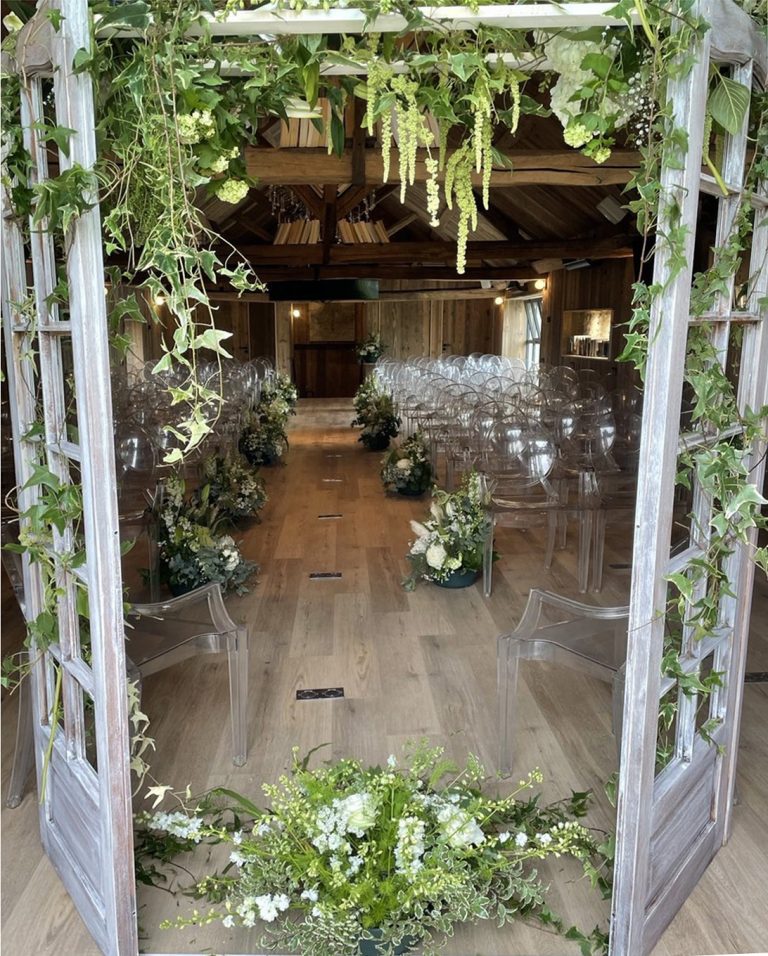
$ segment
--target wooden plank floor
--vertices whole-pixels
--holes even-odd
[[[500,529],[493,598],[484,600],[480,586],[452,592],[423,583],[411,594],[402,591],[410,518],[423,516],[425,502],[384,496],[378,477],[379,456],[363,450],[346,424],[352,416],[346,403],[304,402],[292,432],[287,466],[264,470],[270,499],[262,522],[244,533],[244,551],[263,566],[258,585],[250,595],[230,601],[233,614],[247,620],[251,629],[249,720],[251,752],[244,768],[232,766],[226,661],[215,656],[200,657],[145,680],[143,701],[157,745],[152,772],[158,781],[195,790],[221,784],[258,796],[261,781],[272,781],[289,766],[292,745],[303,751],[328,742],[327,757],[353,756],[377,763],[410,738],[427,736],[461,760],[472,750],[495,770],[495,639],[516,624],[531,586],[541,586],[576,597],[574,542],[557,554],[550,573],[543,570],[543,543],[538,533]],[[768,684],[751,684],[746,687],[739,784],[734,833],[656,949],[655,956],[756,952],[765,948],[768,926],[757,888],[768,884],[768,749],[763,732],[768,714]],[[610,690],[606,685],[549,665],[530,663],[522,667],[516,773],[540,765],[546,777],[545,795],[554,798],[573,790],[594,789],[597,797],[590,821],[597,826],[613,826],[613,814],[602,794],[602,782],[615,767],[615,743],[610,730]],[[17,810],[3,810],[3,951],[16,956],[89,956],[96,951],[39,847],[35,799],[30,793]],[[214,928],[160,931],[158,922],[182,912],[186,904],[165,892],[140,887],[139,898],[143,950],[156,953],[255,953],[254,933]],[[443,951],[450,956],[552,956],[579,952],[562,939],[525,926],[500,930],[485,925],[461,928]],[[597,902],[574,870],[559,862],[548,870],[552,906],[567,919],[588,928],[607,919],[607,904]],[[628,537],[619,531],[607,540],[605,588],[594,600],[603,604],[625,603],[629,584],[627,572],[609,566],[629,561]],[[749,670],[768,671],[768,591],[764,579],[757,584]],[[12,756],[15,698],[3,701],[3,785],[5,789]],[[344,700],[296,701],[297,688],[344,686]],[[4,648],[18,638],[20,626],[12,598],[4,597]],[[341,571],[341,580],[309,580],[311,571]],[[337,513],[340,520],[320,520],[317,515]]]

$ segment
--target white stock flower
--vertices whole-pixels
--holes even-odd
[[[524,832],[519,831],[515,838],[515,842],[518,847],[525,847],[528,841],[528,837]]]
[[[401,471],[406,472],[411,470],[411,463],[409,459],[405,458],[397,461],[396,464],[396,468]]]

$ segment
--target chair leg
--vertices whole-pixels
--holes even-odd
[[[491,527],[485,540],[483,554],[483,572],[484,594],[486,598],[490,597],[492,592],[493,560],[494,534],[494,524],[492,517],[491,522]]]
[[[557,534],[559,524],[565,517],[555,510],[550,510],[547,515],[547,543],[545,555],[544,566],[546,570],[550,569],[552,565]]]
[[[247,729],[248,681],[248,628],[240,627],[228,636],[228,655],[232,733],[234,755],[232,760],[236,766],[242,766],[246,761],[248,749]]]
[[[599,509],[594,513],[592,567],[592,590],[596,592],[600,592],[602,588],[605,534],[606,520],[606,515],[604,509]]]
[[[15,808],[20,804],[24,796],[27,781],[34,763],[34,737],[31,700],[29,689],[27,685],[28,678],[20,682],[19,689],[18,712],[15,749],[9,786],[6,802],[7,808]]]
[[[499,772],[503,777],[510,774],[514,763],[512,750],[515,732],[517,687],[519,663],[517,642],[507,636],[502,636],[498,642],[497,649],[498,719],[499,745]]]
[[[589,564],[592,539],[593,519],[593,510],[586,508],[580,512],[579,521],[579,541],[578,570],[579,592],[584,593],[588,590],[589,576]]]

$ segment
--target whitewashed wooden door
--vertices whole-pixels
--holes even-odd
[[[688,151],[684,168],[665,167],[662,182],[680,204],[680,221],[690,227],[685,239],[687,265],[656,302],[652,313],[635,534],[622,754],[618,798],[616,881],[613,904],[611,951],[615,956],[640,956],[650,951],[729,834],[754,568],[746,547],[739,547],[726,563],[732,593],[720,597],[717,630],[700,641],[693,638],[691,627],[682,627],[678,658],[685,673],[722,672],[725,686],[712,693],[705,716],[717,724],[709,744],[697,732],[697,699],[680,694],[678,681],[661,675],[669,573],[686,573],[705,548],[710,504],[706,494],[694,487],[694,517],[686,550],[672,559],[670,549],[678,457],[681,449],[714,444],[722,435],[679,434],[684,361],[689,330],[695,322],[707,330],[721,363],[725,364],[733,327],[742,329],[738,399],[740,408],[758,408],[767,401],[768,331],[759,300],[766,295],[768,233],[765,189],[753,198],[755,216],[748,300],[736,310],[733,279],[717,298],[713,312],[693,320],[689,315],[695,228],[700,192],[719,197],[717,245],[725,243],[742,199],[746,142],[746,118],[740,134],[728,138],[721,170],[729,191],[725,197],[712,178],[701,173],[701,156],[710,59],[724,60],[717,46],[734,33],[711,6],[702,4],[702,12],[714,25],[699,47],[698,62],[688,77],[670,84],[677,125],[687,129]],[[661,771],[655,771],[659,703],[670,694],[678,700],[674,752]],[[764,448],[753,447],[747,459],[755,485],[762,487]],[[753,62],[741,54],[732,77],[750,87],[753,81]],[[664,251],[659,251],[654,264],[654,283],[666,284],[672,267]],[[661,210],[659,232],[670,226]]]
[[[106,954],[132,954],[138,952],[132,848],[132,826],[120,552],[116,494],[109,358],[100,218],[96,192],[90,197],[95,204],[71,224],[65,237],[68,296],[60,308],[52,294],[57,282],[57,248],[44,223],[32,224],[28,240],[12,216],[5,189],[3,193],[3,325],[7,352],[15,460],[22,512],[36,502],[40,488],[27,485],[37,465],[46,467],[64,487],[80,478],[83,501],[83,527],[76,531],[71,522],[54,533],[52,552],[56,566],[58,642],[39,657],[33,649],[32,698],[41,841],[98,947]],[[59,150],[58,161],[62,172],[76,164],[88,171],[95,162],[94,114],[90,76],[72,74],[71,65],[76,51],[91,45],[87,0],[62,0],[44,4],[19,38],[16,64],[22,83],[22,124],[37,183],[48,179],[45,124],[52,121],[43,99],[54,96],[56,124],[73,130],[67,155]],[[39,568],[23,561],[27,615],[32,619],[44,608],[43,583]],[[86,584],[90,641],[82,642],[75,573]],[[74,571],[60,556],[72,551],[76,534],[83,533],[86,563]],[[60,29],[53,30],[47,11],[61,10]],[[31,255],[34,291],[28,288],[25,262]],[[70,355],[74,386],[65,382],[65,369]],[[43,435],[29,429],[40,420]]]

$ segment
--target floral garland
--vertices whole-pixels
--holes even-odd
[[[465,475],[458,491],[451,493],[439,489],[430,508],[430,517],[423,522],[411,521],[411,527],[416,535],[407,557],[413,569],[403,583],[406,590],[413,590],[420,579],[436,582],[445,582],[456,572],[471,571],[478,572],[482,569],[485,546],[492,527],[483,479],[479,473],[472,471]]]
[[[243,558],[233,537],[218,533],[223,517],[210,501],[207,485],[191,498],[185,495],[185,482],[179,477],[173,476],[165,482],[163,499],[158,511],[158,530],[161,573],[174,592],[184,593],[208,583],[219,583],[225,591],[234,590],[239,594],[247,593],[249,580],[258,572],[258,564]]]
[[[543,780],[539,770],[529,774],[516,791],[502,799],[486,796],[481,789],[485,771],[472,754],[463,770],[445,758],[443,749],[422,744],[403,764],[392,754],[384,767],[366,767],[351,759],[313,771],[295,757],[291,776],[262,788],[272,807],[261,811],[251,799],[226,791],[209,793],[190,812],[181,798],[178,810],[144,813],[137,840],[140,864],[151,882],[158,876],[156,861],[208,844],[228,844],[232,873],[206,875],[189,893],[210,902],[210,910],[163,924],[168,927],[220,922],[226,928],[266,923],[260,949],[299,952],[307,956],[354,956],[362,940],[376,938],[383,952],[391,953],[404,941],[433,953],[439,936],[452,935],[456,922],[492,918],[500,925],[519,919],[537,921],[580,942],[583,952],[605,953],[608,939],[597,928],[589,934],[565,925],[545,905],[545,888],[534,867],[537,861],[565,856],[574,859],[603,895],[610,890],[610,873],[604,845],[579,822],[586,810],[587,793],[551,805],[539,805],[539,794],[522,799],[521,794]],[[159,800],[167,797],[167,788],[157,788]]]
[[[407,494],[420,494],[426,491],[432,484],[433,472],[428,450],[422,433],[417,432],[402,443],[389,451],[382,461],[381,480],[387,490]]]

